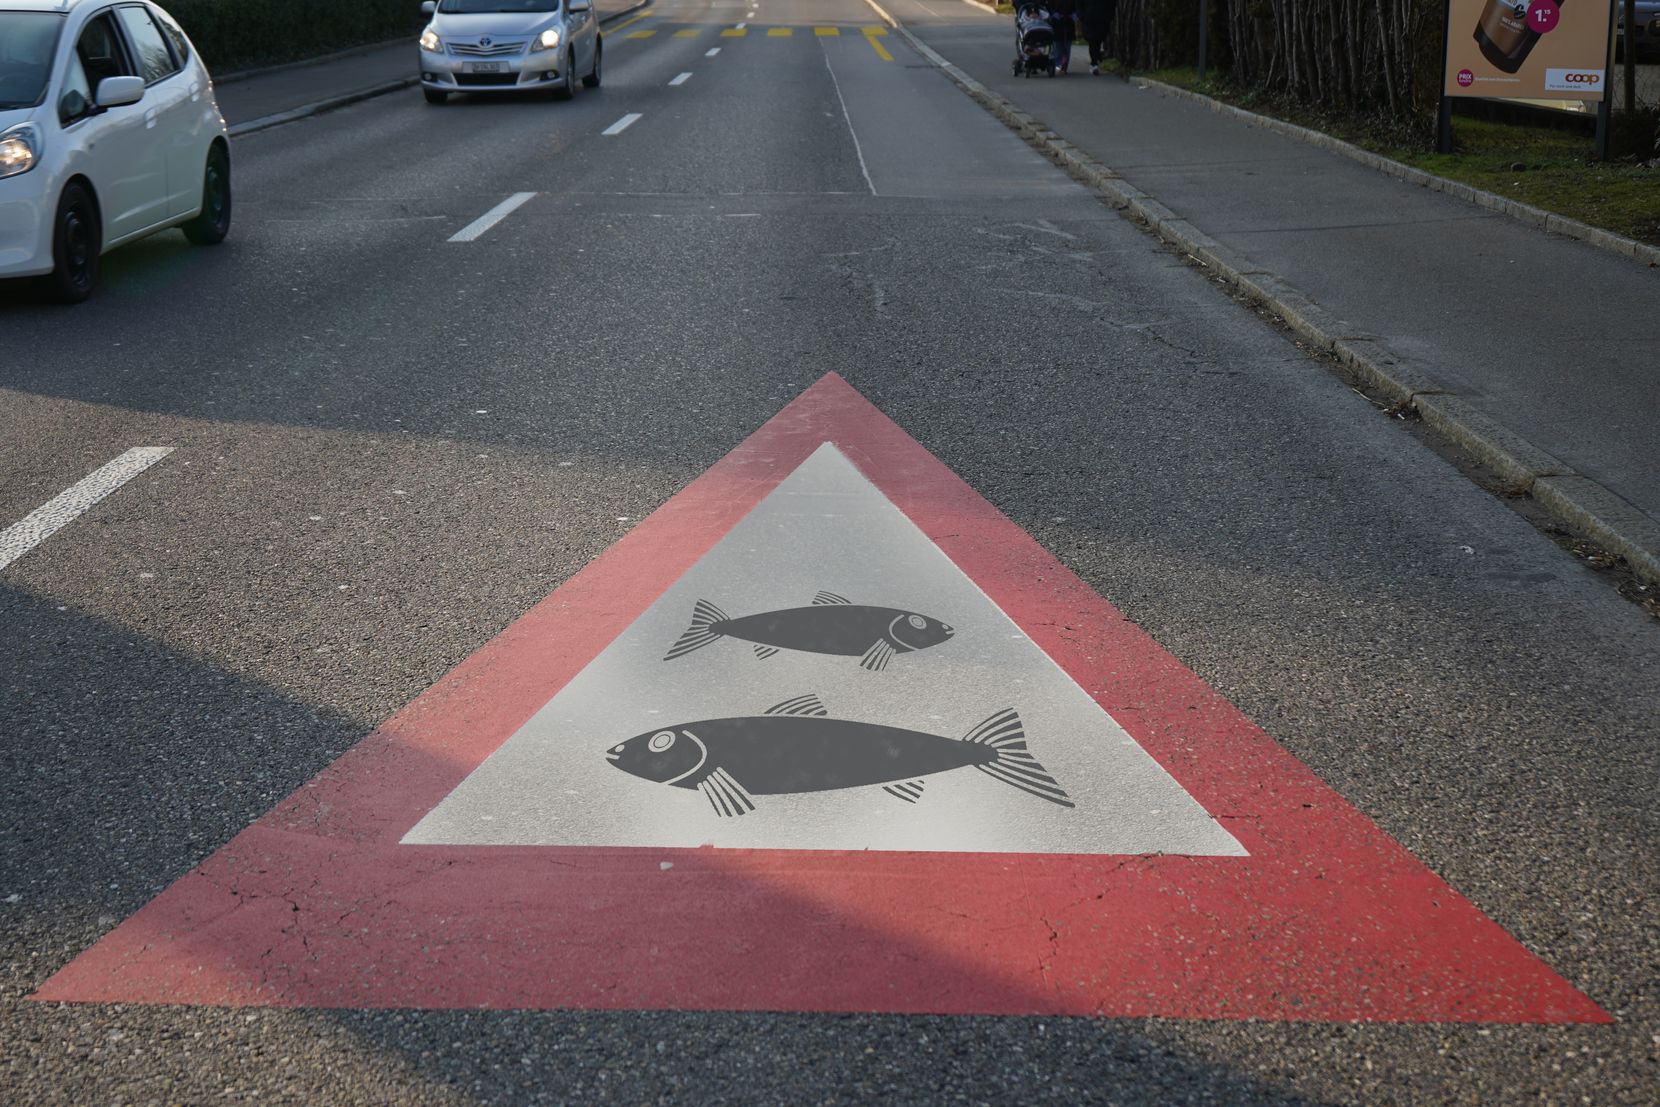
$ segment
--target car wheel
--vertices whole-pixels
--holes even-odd
[[[573,98],[575,90],[575,77],[574,73],[575,61],[574,49],[568,52],[565,60],[563,78],[560,84],[555,90],[553,95],[556,100],[567,101]]]
[[[591,73],[583,79],[584,87],[591,89],[598,88],[601,83],[601,67],[602,49],[600,43],[596,42],[595,45],[593,65]]]
[[[49,294],[61,303],[78,303],[88,298],[96,285],[101,247],[101,229],[98,211],[89,189],[79,183],[71,183],[63,190],[54,220],[53,249],[54,270],[44,280]]]
[[[428,104],[437,105],[442,105],[446,103],[448,98],[448,93],[444,91],[423,88],[422,92],[425,100]]]
[[[210,149],[204,169],[202,209],[198,215],[182,225],[182,230],[191,243],[198,245],[214,245],[222,242],[228,233],[232,211],[232,198],[229,159],[224,149],[216,144]]]

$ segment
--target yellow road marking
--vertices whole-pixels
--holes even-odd
[[[624,29],[647,18],[653,14],[650,8],[636,16],[617,25],[603,32],[606,37],[613,36]]]
[[[629,39],[646,39],[655,35],[656,31],[653,29],[646,29],[632,32],[626,36]]]
[[[747,29],[727,28],[720,31],[721,37],[745,37],[747,34]]]
[[[867,36],[876,37],[887,36],[887,28],[877,25],[861,27],[861,32]]]
[[[822,37],[837,37],[840,33],[839,28],[819,26],[815,28],[815,35]]]
[[[867,35],[867,40],[881,59],[888,63],[894,61],[893,57],[883,45],[876,36]]]
[[[766,33],[768,37],[790,37],[793,33],[793,29],[786,27],[774,27],[768,29]]]
[[[673,37],[680,38],[688,38],[695,37],[701,33],[699,29],[682,29],[674,32]]]

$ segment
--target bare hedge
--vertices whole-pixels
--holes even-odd
[[[165,8],[177,19],[212,72],[221,73],[260,64],[308,57],[407,34],[413,40],[426,18],[420,14],[419,0],[160,0]]]
[[[1211,0],[1208,57],[1239,86],[1330,109],[1406,117],[1432,110],[1437,96],[1442,32],[1441,6],[1433,0]],[[1153,69],[1192,64],[1198,55],[1198,0],[1120,0],[1119,57],[1133,68]]]

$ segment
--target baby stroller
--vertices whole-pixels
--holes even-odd
[[[1045,72],[1051,77],[1055,76],[1056,68],[1052,53],[1055,37],[1047,12],[1036,3],[1026,3],[1019,8],[1016,15],[1017,53],[1012,65],[1013,75],[1031,77],[1034,73]]]

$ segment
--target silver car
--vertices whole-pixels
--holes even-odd
[[[421,84],[427,102],[440,105],[454,92],[484,93],[546,88],[561,100],[572,97],[578,74],[588,89],[600,86],[602,44],[592,0],[427,0],[420,7],[433,18],[419,39]]]

